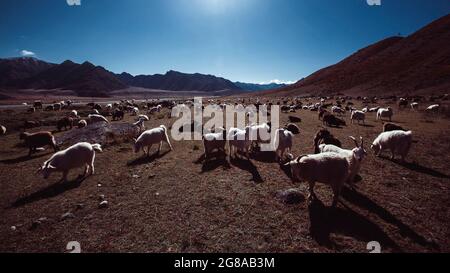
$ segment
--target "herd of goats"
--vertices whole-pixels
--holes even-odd
[[[316,182],[331,186],[333,193],[333,208],[337,203],[341,189],[345,183],[353,185],[367,153],[362,137],[358,140],[351,136],[355,144],[355,149],[343,149],[340,141],[324,128],[319,130],[314,139],[315,154],[302,155],[296,158],[291,153],[294,135],[301,132],[295,122],[301,121],[299,117],[289,116],[291,123],[282,128],[271,128],[271,123],[252,124],[244,128],[216,128],[207,132],[202,136],[206,161],[215,150],[226,154],[226,144],[229,143],[229,157],[243,155],[250,161],[250,152],[264,142],[260,137],[261,134],[275,132],[273,146],[277,161],[291,168],[292,180],[303,180],[309,183],[309,200],[315,198],[314,187]],[[289,98],[277,99],[282,111],[287,113],[301,110],[316,111],[319,119],[327,126],[344,126],[346,121],[342,118],[345,113],[350,112],[350,122],[364,123],[368,113],[376,113],[377,120],[390,121],[384,124],[383,131],[372,143],[371,148],[378,157],[385,150],[392,152],[392,159],[399,155],[404,162],[412,143],[412,133],[391,122],[395,111],[390,107],[366,107],[361,110],[355,109],[351,97],[338,97],[336,98]],[[134,153],[143,150],[148,156],[152,145],[159,145],[159,152],[164,142],[173,150],[165,125],[145,131],[144,122],[150,120],[148,115],[160,112],[164,108],[172,109],[178,103],[174,101],[153,100],[139,103],[133,101],[123,100],[104,106],[93,103],[88,104],[91,112],[86,119],[80,118],[77,111],[73,110],[59,120],[56,125],[59,131],[75,126],[82,128],[101,122],[110,123],[106,116],[111,116],[113,121],[122,120],[126,113],[136,117],[136,122],[132,125],[139,128],[139,136],[134,142]],[[54,172],[63,172],[63,182],[71,169],[85,167],[84,176],[94,174],[95,151],[102,151],[101,145],[80,142],[60,152],[52,132],[44,131],[35,133],[21,133],[20,138],[29,149],[29,155],[48,145],[56,151],[38,170],[46,179]],[[72,109],[70,101],[55,103],[45,107],[41,101],[37,101],[26,111],[33,112],[38,110],[55,111],[63,109]],[[413,111],[418,110],[421,99],[411,98],[393,98],[400,108],[410,107]],[[210,99],[209,103],[225,108],[231,100]],[[426,108],[426,112],[437,113],[441,106],[436,103]],[[377,98],[358,98],[365,105],[377,103]],[[193,100],[181,102],[188,107],[194,107]],[[1,126],[0,135],[6,134],[6,128]],[[26,122],[24,126],[33,126],[32,122]],[[256,107],[263,105],[258,98]],[[449,99],[447,95],[438,99],[445,100]],[[244,105],[246,99],[238,99]],[[144,110],[147,114],[139,114]],[[268,107],[272,104],[267,101]]]

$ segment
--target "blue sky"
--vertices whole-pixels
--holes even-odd
[[[323,67],[333,64],[357,50],[374,42],[397,34],[408,35],[434,20],[450,12],[450,0],[381,0],[381,6],[368,6],[365,0],[81,0],[81,6],[69,6],[65,0],[1,0],[0,5],[0,58],[34,54],[37,58],[57,63],[68,59],[78,62],[90,61],[114,72],[128,71],[132,74],[154,74],[174,70],[191,73],[196,72],[221,76],[234,81],[255,82],[266,82],[276,79],[284,81],[296,81]]]

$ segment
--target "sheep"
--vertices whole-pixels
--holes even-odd
[[[338,147],[342,147],[342,145],[340,141],[336,138],[326,129],[320,129],[316,134],[314,139],[314,143],[315,153],[320,153],[319,146],[321,144],[328,144],[333,145]]]
[[[104,116],[95,114],[92,114],[88,116],[89,120],[91,124],[95,123],[104,122],[109,123],[109,122]]]
[[[0,128],[0,135],[5,135],[6,133],[6,127],[1,125]]]
[[[331,112],[341,115],[345,114],[345,110],[337,106],[333,106],[331,110],[333,111]]]
[[[407,132],[399,130],[394,131],[390,131],[381,133],[374,141],[371,147],[374,152],[376,156],[380,156],[383,150],[389,149],[392,154],[391,159],[394,160],[396,154],[401,156],[403,163],[410,149],[412,141],[412,131],[407,131]]]
[[[83,128],[87,126],[87,124],[86,120],[80,120],[77,125],[79,129]]]
[[[437,113],[439,111],[440,105],[436,104],[432,105],[430,105],[426,110],[426,112],[433,113]]]
[[[380,108],[377,112],[377,120],[382,120],[384,118],[389,118],[389,121],[392,121],[393,111],[391,107],[386,107],[388,108]]]
[[[134,152],[137,153],[142,149],[147,156],[149,156],[150,149],[153,144],[157,144],[157,143],[161,144],[159,146],[158,153],[160,153],[162,146],[163,142],[166,142],[169,146],[172,152],[173,148],[170,142],[167,132],[167,128],[163,125],[160,126],[160,127],[149,130],[146,131],[141,134],[137,140],[135,140],[134,148]],[[147,147],[147,151],[146,152],[145,147]]]
[[[410,104],[412,110],[418,110],[419,108],[419,103],[415,102],[414,102]]]
[[[41,125],[42,124],[38,121],[25,121],[24,123],[24,127],[25,129],[29,129],[37,127],[40,127]]]
[[[124,111],[117,109],[115,109],[112,114],[112,120],[114,121],[119,120],[123,120],[125,114]]]
[[[52,172],[62,172],[63,174],[62,181],[67,181],[67,177],[70,170],[75,168],[79,168],[85,166],[84,177],[90,173],[90,175],[94,175],[95,171],[94,166],[95,155],[95,151],[103,152],[100,144],[92,144],[84,142],[81,142],[70,147],[65,150],[56,153],[48,160],[44,162],[42,166],[38,169],[38,173],[42,173],[44,178],[44,179],[48,179]]]
[[[58,131],[61,131],[63,127],[64,127],[66,131],[69,126],[71,130],[73,127],[73,118],[69,117],[66,117],[61,119],[57,122],[57,127]]]
[[[332,145],[323,144],[319,146],[320,153],[330,152],[339,154],[345,156],[348,160],[350,173],[347,181],[352,187],[356,176],[358,174],[363,160],[367,153],[364,147],[364,142],[361,136],[359,145],[354,137],[350,137],[355,143],[355,148],[351,150],[342,149],[342,148]]]
[[[267,122],[269,123],[264,123],[257,125],[253,124],[249,126],[250,132],[250,138],[257,147],[259,143],[270,141],[270,139],[263,140],[261,134],[267,134],[267,135],[271,133],[271,122]]]
[[[74,119],[78,118],[78,112],[76,110],[72,110],[69,115],[69,117],[74,118]]]
[[[55,152],[58,151],[58,147],[57,147],[55,139],[52,133],[43,131],[44,132],[30,133],[25,132],[21,134],[20,135],[20,140],[24,140],[25,146],[29,147],[29,155],[30,157],[32,153],[38,149],[36,148],[41,148],[45,146],[51,146],[54,150]]]
[[[383,126],[383,132],[395,131],[397,130],[406,131],[408,130],[406,130],[400,126],[396,124],[392,123],[385,123]]]
[[[213,133],[208,133],[203,135],[203,144],[204,148],[205,158],[207,161],[213,150],[217,149],[219,151],[225,152],[226,140],[227,133],[225,129],[223,128],[219,128],[215,131],[219,131],[221,132]]]
[[[362,121],[364,125],[365,123],[365,112],[361,111],[352,111],[351,114],[351,123],[353,124],[355,120],[357,120],[359,125],[360,121]]]
[[[300,128],[296,125],[292,123],[290,123],[288,124],[283,128],[288,130],[295,135],[300,134]]]
[[[346,124],[344,120],[340,119],[329,113],[328,113],[324,115],[323,119],[323,123],[331,127],[332,126],[338,127],[342,126],[346,126]]]
[[[274,149],[275,151],[276,157],[275,159],[280,162],[283,158],[283,156],[287,149],[288,154],[289,152],[290,154],[292,147],[294,134],[288,130],[286,129],[277,129],[275,133]]]
[[[317,198],[314,192],[314,187],[316,182],[330,185],[333,191],[333,198],[332,207],[336,207],[342,187],[349,177],[349,163],[346,157],[336,153],[320,153],[322,154],[303,155],[289,162],[284,166],[290,166],[293,180],[296,181],[302,179],[309,182],[309,190],[308,201],[311,202],[313,198]]]
[[[139,112],[139,108],[135,107],[133,109],[132,107],[131,114],[133,116],[137,116]]]
[[[238,151],[245,152],[247,159],[250,160],[249,153],[250,147],[251,149],[252,142],[250,139],[250,127],[246,127],[245,130],[239,129],[240,128],[235,128],[231,127],[228,134],[228,138],[230,153],[230,160],[232,156],[236,154],[236,150]]]

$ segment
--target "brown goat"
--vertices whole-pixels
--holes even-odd
[[[55,139],[51,132],[47,132],[43,131],[44,132],[30,133],[25,132],[21,134],[20,135],[20,139],[24,141],[25,145],[29,148],[29,156],[39,148],[46,146],[51,146],[54,150],[56,152],[58,151],[58,147],[57,147]]]

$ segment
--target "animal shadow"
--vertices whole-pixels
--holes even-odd
[[[30,156],[27,155],[21,156],[17,158],[11,159],[1,160],[0,163],[8,165],[12,165],[29,161],[36,159],[52,154],[52,152],[48,153],[44,153]]]
[[[276,156],[275,152],[271,151],[259,151],[249,156],[253,159],[259,162],[266,163],[275,163],[276,161],[275,156],[276,158]]]
[[[436,248],[440,247],[436,243],[432,243],[427,240],[422,236],[416,232],[391,213],[384,208],[377,204],[372,200],[366,196],[356,191],[350,190],[347,188],[343,188],[342,193],[342,197],[351,203],[355,205],[365,209],[372,213],[376,214],[382,219],[388,223],[397,226],[401,235],[409,238],[420,245],[428,247]]]
[[[169,153],[171,152],[169,151],[167,151],[163,153],[162,154],[157,151],[150,156],[144,155],[138,158],[127,163],[127,166],[137,166],[151,163],[156,160],[163,157]]]
[[[211,153],[209,158],[207,160],[205,154],[203,154],[193,163],[196,164],[202,164],[202,169],[201,173],[204,173],[212,171],[222,166],[223,168],[227,169],[231,167],[228,161],[227,162],[227,157],[225,153],[224,152],[219,151],[217,152]]]
[[[385,156],[383,156],[379,157],[385,160],[388,160],[398,165],[408,169],[412,171],[414,171],[418,172],[438,178],[442,178],[449,179],[450,175],[445,174],[430,168],[423,166],[420,165],[416,162],[402,162],[398,159],[394,159],[394,160],[389,157]]]
[[[384,246],[399,250],[397,244],[378,226],[373,222],[347,207],[344,209],[338,207],[334,208],[325,206],[319,199],[313,199],[312,203],[309,206],[310,228],[310,233],[313,238],[319,244],[331,248],[335,248],[339,249],[338,245],[330,239],[330,234],[335,233],[351,236],[363,242],[377,241]]]
[[[237,158],[232,158],[230,159],[230,163],[234,166],[240,169],[248,172],[253,175],[251,180],[252,181],[259,184],[264,182],[257,168],[250,160],[238,158],[236,157]]]
[[[56,183],[49,186],[27,196],[17,199],[10,207],[17,208],[37,201],[55,197],[68,191],[78,188],[87,177],[80,175],[77,179],[73,181],[61,182]]]

